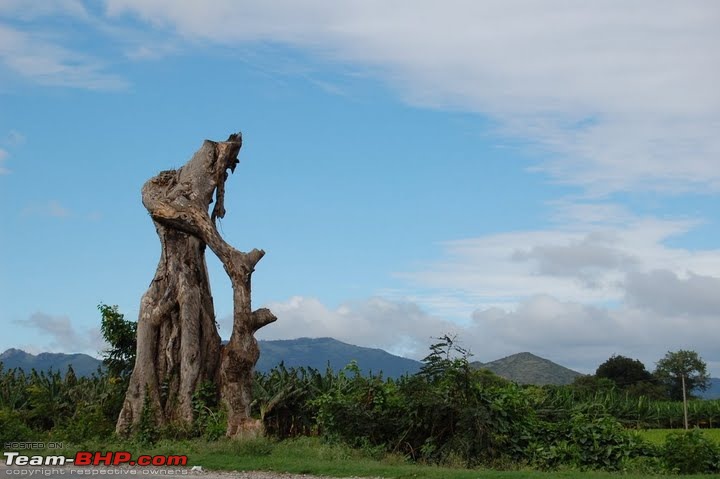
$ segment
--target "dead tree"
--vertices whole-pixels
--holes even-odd
[[[139,314],[136,363],[116,429],[120,433],[127,433],[137,424],[144,408],[149,408],[157,424],[178,421],[193,421],[192,396],[202,382],[208,380],[220,385],[220,397],[228,409],[228,436],[235,437],[258,433],[259,423],[250,419],[253,374],[259,351],[254,332],[277,319],[268,309],[251,310],[251,275],[265,251],[255,249],[245,254],[228,245],[217,231],[215,220],[225,216],[224,196],[228,170],[234,172],[243,139],[239,133],[231,135],[226,142],[207,141],[182,168],[161,172],[142,187],[142,201],[154,222],[162,247],[161,258],[153,281],[141,301]],[[233,291],[233,329],[229,343],[222,347],[217,329],[205,258],[206,244],[218,256],[231,280]],[[212,214],[208,210],[214,198]]]

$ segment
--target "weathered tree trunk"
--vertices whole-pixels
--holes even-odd
[[[205,141],[201,148],[186,165],[177,170],[163,171],[144,185],[142,191],[143,203],[153,219],[162,245],[161,259],[154,279],[141,301],[138,325],[137,358],[124,404],[116,428],[121,433],[131,430],[140,418],[147,396],[158,424],[170,421],[193,421],[192,396],[202,381],[210,380],[220,384],[221,398],[228,408],[228,436],[235,437],[258,432],[259,425],[250,419],[253,372],[260,353],[253,332],[277,319],[268,309],[261,309],[253,312],[251,308],[251,274],[265,252],[255,249],[248,253],[238,251],[224,241],[215,227],[215,219],[224,217],[224,189],[228,169],[234,172],[241,143],[240,133],[223,142]],[[232,335],[228,344],[223,349],[218,335],[204,254],[206,245],[219,257],[232,282],[234,307]],[[211,215],[207,212],[214,196],[216,201]]]

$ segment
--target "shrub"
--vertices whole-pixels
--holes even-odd
[[[319,429],[326,438],[343,442],[352,446],[378,451],[376,447],[384,447],[387,452],[401,452],[413,459],[437,464],[462,463],[466,466],[474,466],[481,463],[490,464],[505,460],[522,458],[531,437],[535,419],[527,393],[517,386],[495,378],[470,366],[467,352],[455,346],[451,338],[445,337],[432,347],[419,374],[393,381],[375,377],[366,378],[360,375],[356,368],[350,368],[355,374],[351,377],[340,374],[332,390],[317,399]]]
[[[0,446],[9,442],[34,440],[36,438],[31,429],[26,425],[24,420],[20,413],[17,411],[5,408],[1,408],[0,411]]]
[[[156,424],[154,408],[150,397],[149,388],[146,384],[143,406],[135,434],[135,438],[140,445],[147,446],[152,445],[160,438],[157,422]]]
[[[672,472],[684,474],[720,472],[720,448],[717,444],[703,436],[700,430],[696,428],[690,431],[677,432],[669,434],[662,449],[662,458],[667,469]]]
[[[218,404],[218,392],[217,385],[210,381],[203,381],[193,395],[192,399],[192,403],[194,418],[194,425],[193,436],[203,436],[207,440],[216,440],[225,434],[227,427],[227,413],[225,409]]]
[[[62,423],[53,430],[52,434],[59,439],[74,444],[81,444],[88,440],[102,439],[111,436],[114,431],[114,423],[109,421],[105,416],[100,406],[92,404],[79,405],[72,417]]]
[[[555,469],[565,464],[582,469],[619,470],[628,459],[651,453],[651,446],[645,442],[636,434],[624,429],[618,421],[608,416],[593,417],[580,413],[575,413],[570,420],[554,424],[545,424],[538,429],[539,433],[529,451],[531,462],[543,469]]]
[[[327,440],[343,442],[353,447],[370,447],[383,444],[391,448],[396,444],[396,436],[402,429],[404,414],[407,413],[397,387],[392,381],[384,381],[380,376],[366,377],[361,375],[356,365],[352,365],[339,373],[332,389],[313,401],[313,405],[317,410],[318,427]]]

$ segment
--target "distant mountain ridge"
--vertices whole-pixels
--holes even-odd
[[[405,374],[413,374],[419,371],[422,364],[418,361],[394,355],[380,349],[361,347],[345,343],[329,337],[323,338],[302,338],[290,340],[264,340],[258,341],[261,353],[257,366],[257,370],[267,372],[282,362],[287,367],[310,367],[323,371],[329,366],[336,371],[342,369],[355,360],[363,373],[377,373],[382,372],[385,377],[397,378]]]
[[[710,384],[707,390],[694,393],[696,395],[704,399],[720,399],[720,378],[710,378]]]
[[[522,352],[487,363],[475,362],[471,363],[474,367],[487,369],[500,376],[520,384],[551,385],[563,385],[572,383],[574,379],[583,374],[528,352]]]
[[[415,374],[423,364],[418,361],[394,355],[380,349],[367,348],[349,344],[330,338],[301,338],[289,340],[259,340],[261,355],[257,365],[257,370],[267,372],[282,362],[287,367],[310,367],[323,371],[329,366],[336,372],[355,360],[363,373],[382,371],[384,376],[396,378],[405,374]],[[528,352],[523,352],[486,363],[478,362],[471,363],[474,367],[485,368],[502,377],[523,384],[534,384],[538,385],[553,384],[559,385],[571,383],[580,373]],[[68,365],[72,364],[76,374],[85,376],[93,373],[102,365],[102,361],[85,354],[43,353],[36,355],[30,354],[18,349],[9,349],[0,355],[0,361],[5,369],[20,368],[28,372],[33,368],[39,371],[55,370],[65,373]],[[711,387],[703,393],[698,392],[699,396],[707,399],[720,398],[720,379],[711,377]]]
[[[361,347],[341,342],[332,338],[300,338],[291,340],[259,340],[261,355],[255,369],[262,372],[268,372],[283,361],[286,368],[310,367],[323,371],[329,366],[337,372],[355,360],[363,373],[378,373],[382,371],[384,376],[396,378],[406,374],[414,374],[422,367],[419,361],[397,356],[380,349]],[[9,349],[0,355],[0,361],[5,369],[19,368],[27,372],[33,369],[40,371],[56,370],[64,373],[71,363],[76,374],[82,376],[88,376],[97,370],[102,365],[102,361],[85,354],[43,353],[34,355],[18,349]]]
[[[73,354],[57,353],[42,353],[35,355],[26,352],[22,350],[11,348],[0,354],[0,361],[3,365],[4,370],[15,368],[21,369],[29,373],[33,368],[39,372],[53,370],[65,373],[71,364],[77,376],[88,376],[97,371],[97,368],[102,365],[102,361],[86,354],[78,353]]]

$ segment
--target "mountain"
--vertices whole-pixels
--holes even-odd
[[[341,342],[331,338],[301,338],[292,340],[259,340],[259,346],[261,353],[256,369],[262,372],[267,372],[282,362],[288,367],[311,367],[324,372],[328,364],[336,372],[355,360],[363,373],[382,371],[384,376],[396,378],[408,373],[412,374],[420,370],[421,362],[393,355],[383,350],[356,346]],[[9,349],[0,355],[0,359],[5,369],[20,368],[27,372],[34,368],[39,371],[57,370],[63,373],[67,370],[68,365],[72,364],[77,375],[81,376],[93,373],[103,363],[96,358],[83,354],[43,353],[35,355],[16,349]]]
[[[42,353],[34,355],[18,349],[8,349],[0,355],[0,361],[3,365],[4,370],[15,368],[23,369],[25,372],[29,372],[33,369],[40,371],[46,371],[53,370],[58,371],[64,374],[71,363],[77,376],[90,376],[103,362],[86,354]]]
[[[704,399],[720,399],[720,378],[710,378],[710,385],[706,391],[699,391],[694,394]]]
[[[382,372],[384,376],[396,378],[408,373],[413,374],[421,368],[421,362],[393,355],[383,350],[361,347],[341,342],[332,338],[302,338],[291,340],[259,340],[259,345],[261,353],[256,369],[265,373],[283,361],[286,367],[310,367],[324,371],[328,365],[336,372],[355,360],[363,372]]]
[[[532,354],[528,352],[523,352],[487,363],[473,362],[472,365],[478,368],[484,368],[489,370],[502,377],[521,384],[527,384],[544,385],[549,384],[558,385],[571,384],[575,378],[581,374],[551,361]]]

